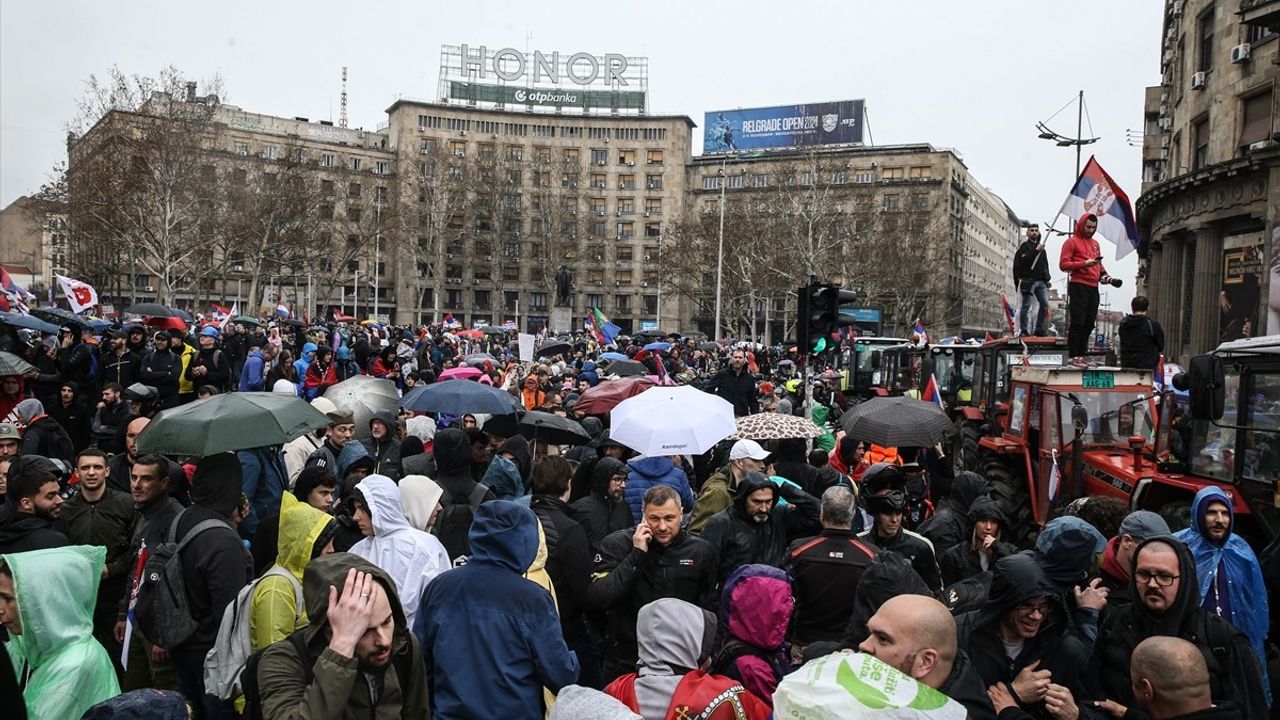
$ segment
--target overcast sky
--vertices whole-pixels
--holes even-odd
[[[1126,129],[1141,130],[1144,87],[1158,82],[1162,1],[1077,0],[1067,3],[1004,1],[703,2],[489,2],[452,3],[250,2],[183,3],[148,1],[5,0],[0,6],[0,207],[38,188],[56,162],[65,159],[64,130],[88,77],[117,65],[125,72],[152,75],[171,63],[196,79],[222,74],[228,102],[261,113],[337,120],[340,67],[349,66],[349,124],[374,129],[396,97],[435,99],[441,44],[640,55],[650,58],[650,112],[688,114],[700,125],[707,110],[865,97],[871,138],[878,144],[925,142],[958,150],[977,180],[1001,196],[1020,217],[1044,223],[1054,217],[1074,179],[1075,152],[1037,138],[1035,127],[1084,89],[1093,131],[1103,139],[1090,149],[1135,201],[1140,190],[1140,149],[1126,144]],[[1132,257],[1109,268],[1127,280],[1125,289],[1110,300],[1127,305],[1137,264]],[[1059,133],[1074,134],[1074,114],[1067,110],[1050,124]],[[701,129],[695,131],[695,153],[701,148]]]

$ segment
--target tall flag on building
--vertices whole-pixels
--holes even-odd
[[[1052,465],[1048,481],[1048,497],[1051,503],[1057,500],[1059,494],[1061,478],[1056,449],[1052,451]]]
[[[66,297],[73,313],[81,313],[99,304],[96,291],[90,284],[57,274],[56,278],[61,290]]]
[[[1120,187],[1092,156],[1059,211],[1074,222],[1087,213],[1095,214],[1098,222],[1096,233],[1117,246],[1115,258],[1119,259],[1136,250],[1139,244],[1139,234],[1130,200]]]
[[[921,395],[921,399],[934,404],[941,409],[943,408],[943,403],[937,383],[935,375],[931,373]]]
[[[919,346],[924,345],[928,343],[928,335],[924,325],[918,317],[914,322],[913,333],[913,339],[915,344]]]
[[[1006,320],[1010,335],[1017,336],[1017,330],[1015,320],[1015,312],[1007,297],[1003,290],[1000,294],[1004,315]]]
[[[28,302],[36,299],[34,295],[29,292],[15,281],[4,267],[0,264],[0,306],[3,310],[25,315],[28,314]]]
[[[620,328],[609,320],[599,308],[594,306],[589,309],[585,325],[586,329],[592,334],[601,345],[612,345],[616,337],[620,332]]]

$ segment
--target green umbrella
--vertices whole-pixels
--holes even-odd
[[[231,323],[238,323],[257,327],[261,325],[261,321],[252,317],[240,315],[232,319]]]
[[[22,375],[36,368],[25,360],[16,355],[6,352],[0,352],[0,376],[18,375]]]
[[[311,431],[330,424],[328,418],[306,402],[294,396],[265,392],[232,392],[159,412],[137,437],[138,452],[202,457],[220,452],[282,444]]]

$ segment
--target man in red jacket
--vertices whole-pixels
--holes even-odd
[[[1068,347],[1072,365],[1079,366],[1087,365],[1084,355],[1090,344],[1099,304],[1098,282],[1110,282],[1110,276],[1103,266],[1099,243],[1094,237],[1097,226],[1096,216],[1091,213],[1084,213],[1077,222],[1075,232],[1065,243],[1060,258],[1060,270],[1069,272],[1068,293]]]

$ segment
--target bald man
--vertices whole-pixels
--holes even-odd
[[[1224,700],[1215,705],[1211,700],[1210,681],[1208,670],[1203,654],[1194,644],[1180,638],[1168,636],[1153,636],[1139,643],[1133,651],[1130,663],[1130,671],[1135,699],[1151,720],[1236,720],[1244,717],[1235,702]],[[1124,716],[1127,709],[1108,700],[1098,705],[1117,717]]]
[[[931,597],[919,595],[899,595],[885,602],[867,622],[868,638],[858,646],[858,650],[876,657],[920,682],[945,694],[965,707],[971,720],[995,720],[996,714],[979,677],[973,669],[966,654],[958,648],[955,620],[944,604]]]

